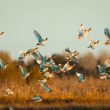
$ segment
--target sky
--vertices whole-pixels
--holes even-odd
[[[0,0],[0,32],[4,31],[5,33],[4,37],[0,38],[0,50],[4,50],[9,52],[13,58],[18,58],[19,56],[19,51],[22,50],[26,51],[31,48],[36,47],[37,40],[33,34],[33,30],[37,30],[41,35],[44,38],[48,37],[48,42],[44,45],[46,46],[39,48],[40,52],[44,55],[48,55],[49,56],[54,53],[62,53],[66,47],[69,47],[71,51],[72,50],[78,50],[82,55],[86,52],[91,52],[95,54],[99,54],[100,51],[105,50],[108,52],[110,51],[110,46],[107,46],[103,45],[104,41],[104,28],[108,27],[109,29],[110,27],[110,13],[109,15],[110,7],[110,0]],[[86,38],[80,41],[76,37],[78,33],[80,24],[85,24],[83,25],[87,28],[92,27],[93,29],[89,35],[89,37],[94,39],[96,40],[100,40],[100,44],[97,46],[95,50],[87,49],[88,44],[88,40]]]

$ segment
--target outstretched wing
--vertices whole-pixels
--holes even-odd
[[[36,51],[38,48],[37,46],[36,48],[32,48],[30,49],[25,53],[26,55],[31,53],[32,52]]]
[[[4,68],[6,64],[5,63],[1,58],[0,61],[0,65],[3,69]]]
[[[42,97],[40,96],[36,96],[32,98],[32,100],[37,102],[42,101]]]
[[[34,29],[34,33],[38,41],[38,42],[42,42],[43,40],[40,34],[35,30]]]
[[[46,92],[51,92],[53,90],[49,88],[47,83],[44,83],[42,86]]]
[[[22,72],[23,76],[26,76],[27,72],[26,68],[22,66],[20,66],[20,68]]]
[[[46,92],[51,92],[53,90],[49,88],[47,83],[43,81],[45,80],[41,79],[40,82],[40,84]]]
[[[80,31],[84,31],[84,27],[82,23],[80,26]]]
[[[101,73],[106,73],[106,71],[102,66],[98,65],[98,69],[101,75]]]
[[[84,79],[84,78],[83,74],[80,74],[80,81],[83,81]]]
[[[105,28],[104,31],[105,36],[110,39],[110,35],[109,30],[108,28]]]

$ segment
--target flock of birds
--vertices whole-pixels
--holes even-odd
[[[45,91],[49,93],[53,91],[52,90],[48,85],[48,80],[50,80],[50,79],[55,77],[53,76],[57,73],[64,73],[69,71],[73,69],[79,62],[80,55],[78,51],[70,51],[70,49],[68,48],[65,49],[65,57],[67,61],[64,65],[60,64],[56,64],[55,60],[54,62],[54,57],[51,57],[43,56],[39,51],[40,46],[44,46],[45,44],[48,40],[48,38],[43,39],[39,33],[35,30],[34,29],[34,34],[37,39],[38,43],[36,44],[37,46],[36,48],[32,48],[27,51],[28,52],[21,51],[19,52],[19,56],[18,60],[20,61],[24,61],[25,58],[30,56],[34,57],[34,58],[36,62],[39,66],[39,71],[40,73],[44,73],[42,77],[37,81],[37,84],[40,84]],[[110,60],[108,57],[104,63],[104,65],[97,65],[97,67],[99,71],[99,78],[101,79],[105,79],[110,78],[109,72],[107,70],[110,66]],[[89,34],[92,30],[92,28],[90,28],[86,29],[83,25],[82,23],[80,26],[79,34],[78,32],[77,38],[80,40],[86,37],[88,37]],[[26,67],[21,64],[19,64],[19,66],[21,70],[22,74],[22,78],[25,79],[30,76],[31,72],[32,71],[28,71]],[[105,27],[104,32],[106,40],[105,41],[105,45],[110,45],[110,36],[109,29]],[[90,40],[88,48],[95,49],[95,47],[99,44],[99,40],[96,41],[92,39],[88,39]],[[84,83],[86,80],[86,76],[84,74],[76,72],[76,76],[78,77],[80,82]],[[6,64],[1,58],[0,61],[0,70],[3,70],[7,68],[8,64]],[[38,95],[39,96],[34,96],[31,101],[38,102],[42,101],[42,97]],[[5,96],[12,95],[13,93],[13,91],[12,90],[8,88],[5,92]],[[1,37],[4,33],[3,31],[0,35]]]

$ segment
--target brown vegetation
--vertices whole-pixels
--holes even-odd
[[[6,107],[12,106],[16,108],[16,107],[21,108],[34,108],[39,109],[44,107],[45,108],[51,107],[55,108],[59,108],[74,107],[80,107],[78,106],[85,107],[92,107],[96,106],[103,107],[109,107],[110,101],[110,85],[109,87],[110,80],[101,80],[98,78],[98,74],[99,74],[96,68],[97,63],[103,64],[104,58],[104,56],[109,57],[109,55],[101,55],[96,59],[94,55],[90,53],[83,56],[80,60],[80,64],[79,64],[69,73],[62,73],[56,74],[54,79],[50,80],[49,81],[48,83],[50,88],[52,88],[52,92],[48,93],[43,90],[41,86],[36,83],[38,79],[42,76],[43,73],[39,73],[39,67],[35,64],[32,65],[27,68],[32,70],[30,77],[25,80],[22,79],[22,74],[18,66],[19,66],[19,62],[15,60],[13,60],[7,52],[1,52],[0,55],[0,59],[1,57],[4,61],[9,63],[8,68],[0,72],[0,104],[1,108]],[[74,70],[77,71],[81,72],[86,73],[87,77],[87,82],[83,83],[78,82],[78,79],[74,73]],[[36,104],[31,101],[32,97],[37,95],[41,95],[43,98],[43,102],[39,103],[36,103]],[[6,88],[10,88],[13,90],[14,94],[9,96],[4,96],[4,92]],[[64,56],[60,57],[62,56],[56,55],[56,62],[59,63],[59,58],[61,61],[60,63],[65,63],[65,61]],[[62,76],[63,77],[58,77],[58,76]]]

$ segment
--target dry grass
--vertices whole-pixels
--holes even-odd
[[[48,83],[51,88],[52,88],[53,92],[49,93],[45,92],[40,85],[38,85],[34,82],[27,84],[25,82],[21,83],[17,83],[13,81],[12,81],[8,83],[1,83],[0,86],[0,103],[1,107],[7,106],[22,107],[43,107],[58,107],[77,106],[87,106],[85,107],[91,106],[89,107],[96,106],[109,106],[110,102],[110,85],[109,87],[110,80],[103,80],[97,79],[90,77],[88,77],[86,82],[84,84],[77,81],[79,80],[75,77],[63,78],[60,79],[56,77],[55,78],[49,81]],[[32,97],[36,95],[41,95],[43,98],[43,102],[39,103],[36,104],[31,101]],[[14,91],[14,95],[12,97],[11,95],[6,97],[7,96],[4,96],[3,92],[6,87],[10,87]],[[27,105],[28,103],[28,106]]]
[[[15,60],[13,60],[7,52],[0,52],[0,56],[4,61],[9,63],[9,64],[6,70],[0,71],[0,109],[2,109],[11,106],[19,110],[20,108],[28,110],[36,110],[36,109],[40,110],[44,109],[45,110],[52,109],[56,109],[60,108],[62,110],[67,110],[67,109],[71,110],[74,108],[75,110],[79,110],[81,109],[86,110],[86,108],[90,110],[99,110],[101,109],[110,110],[110,85],[109,87],[110,80],[100,80],[98,77],[98,72],[96,68],[97,64],[103,64],[104,60],[110,56],[110,55],[105,54],[100,56],[99,57],[98,59],[93,56],[95,55],[89,54],[86,55],[80,59],[80,64],[75,67],[74,70],[80,72],[86,73],[87,77],[87,82],[83,83],[78,82],[78,80],[75,75],[64,75],[63,78],[58,78],[57,74],[54,79],[53,79],[48,82],[49,86],[53,91],[50,93],[45,92],[41,86],[37,84],[36,85],[37,80],[41,78],[42,76],[43,75],[39,73],[39,67],[34,64],[30,66],[26,66],[28,70],[32,70],[32,72],[30,76],[27,80],[23,80],[21,72],[19,68],[18,69],[19,63],[19,62]],[[35,103],[31,101],[32,97],[38,95],[39,95],[43,97],[43,101],[39,103]],[[14,94],[9,96],[4,96],[4,91],[6,88],[10,88],[13,90]],[[59,56],[59,54],[56,58],[56,61],[59,65],[60,61],[63,65],[65,61],[64,56]]]

